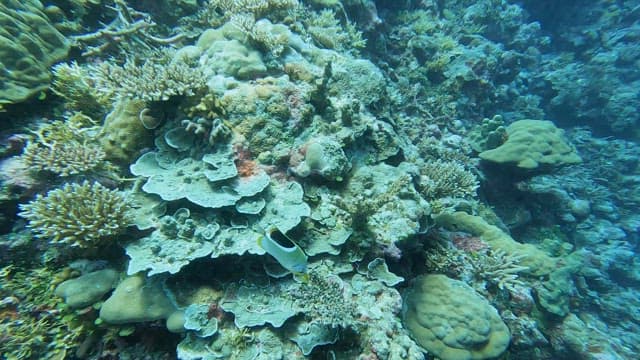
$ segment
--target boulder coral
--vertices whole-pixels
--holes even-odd
[[[49,67],[66,56],[69,48],[69,43],[65,38],[50,22],[40,1],[36,0],[19,1],[15,0],[3,0],[0,4],[0,104],[11,104],[23,101],[48,88],[51,79]]]
[[[508,140],[497,148],[481,152],[479,155],[481,159],[498,164],[512,164],[522,170],[539,170],[546,168],[580,163],[581,159],[573,146],[564,139],[564,131],[556,127],[551,121],[531,120],[518,120],[507,127]]]
[[[427,275],[416,278],[412,287],[407,293],[404,300],[403,316],[404,324],[416,342],[442,360],[475,360],[495,358],[504,352],[510,343],[510,332],[495,308],[490,305],[488,301],[476,293],[471,287],[460,281],[451,279],[443,275]]]

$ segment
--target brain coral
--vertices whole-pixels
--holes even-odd
[[[109,237],[117,234],[128,225],[128,215],[129,205],[123,197],[115,190],[108,189],[98,183],[90,183],[86,181],[81,184],[67,184],[60,188],[49,191],[46,196],[39,195],[31,202],[20,206],[22,211],[19,215],[29,220],[28,227],[34,231],[37,237],[50,240],[51,242],[69,244],[73,246],[84,248],[93,248],[102,243]]]
[[[470,287],[461,281],[451,279],[443,275],[426,275],[417,278],[405,296],[403,314],[404,324],[416,342],[442,360],[472,360],[487,359],[497,357],[505,351],[510,341],[510,335],[509,330],[493,307]]]

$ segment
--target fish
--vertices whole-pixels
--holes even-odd
[[[296,279],[303,281],[308,278],[307,270],[308,261],[308,257],[300,247],[276,227],[272,226],[264,232],[264,235],[258,238],[258,245],[270,255],[276,259],[281,266],[292,273]]]

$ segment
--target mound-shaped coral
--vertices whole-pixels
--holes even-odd
[[[15,103],[23,101],[39,92],[48,88],[50,80],[49,67],[66,56],[69,46],[68,41],[52,25],[43,11],[43,5],[37,0],[18,1],[14,0],[7,0],[0,3],[0,104]]]
[[[510,332],[494,308],[489,304],[487,300],[478,295],[471,287],[460,281],[454,280],[442,275],[426,275],[416,279],[411,289],[406,293],[403,315],[405,326],[417,342],[426,349],[442,360],[460,360],[487,359],[496,357],[505,351],[510,341]]]
[[[551,121],[533,120],[518,120],[507,127],[508,140],[497,148],[481,152],[479,156],[484,160],[500,164],[515,164],[519,169],[530,170],[546,167],[552,167],[579,163],[582,162],[574,147],[564,139],[564,131],[556,127]]]
[[[86,248],[93,248],[103,243],[108,238],[121,232],[128,224],[128,212],[129,206],[125,199],[115,190],[110,190],[98,183],[90,183],[86,181],[81,184],[67,184],[60,188],[49,191],[46,196],[39,195],[30,203],[20,205],[22,211],[19,215],[29,220],[28,227],[34,231],[37,237],[50,240],[50,242],[68,244],[75,247]]]

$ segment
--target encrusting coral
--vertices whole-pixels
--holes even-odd
[[[38,195],[31,203],[20,205],[21,211],[19,215],[29,220],[28,228],[34,230],[37,237],[47,239],[54,243],[68,244],[75,247],[86,248],[93,248],[104,243],[106,239],[119,233],[128,225],[128,215],[129,205],[124,198],[115,190],[110,190],[98,183],[91,183],[86,181],[80,184],[67,184],[60,188],[49,191],[46,196]]]

